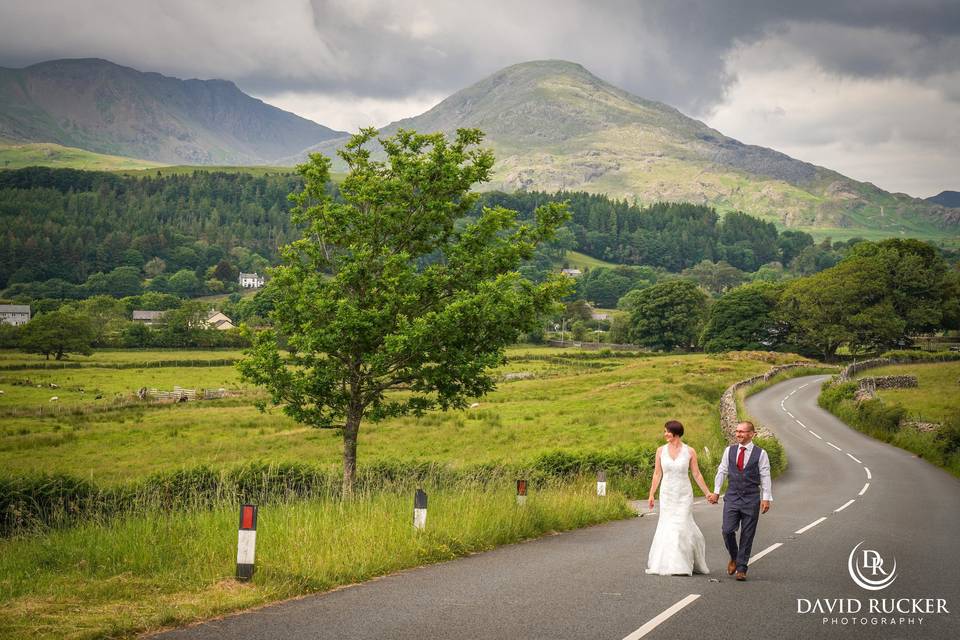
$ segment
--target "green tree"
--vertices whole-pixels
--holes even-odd
[[[89,356],[92,352],[92,344],[95,336],[90,320],[86,317],[77,313],[65,310],[59,310],[40,315],[35,317],[21,329],[20,346],[24,352],[43,354],[47,360],[52,354],[57,361],[66,358],[70,352]]]
[[[813,276],[796,280],[788,285],[781,300],[778,313],[782,321],[790,326],[790,340],[801,352],[828,358],[833,358],[837,347],[845,344],[855,351],[865,350],[876,351],[909,345],[911,335],[948,328],[952,325],[957,302],[947,265],[936,249],[927,243],[915,240],[890,239],[877,243],[858,241],[840,263]]]
[[[630,315],[632,341],[639,345],[661,350],[690,349],[696,345],[706,308],[708,297],[694,282],[684,279],[679,279],[658,284],[642,290],[634,297]]]
[[[611,269],[603,267],[598,267],[591,270],[577,280],[577,294],[579,298],[592,302],[600,307],[611,307],[615,306],[620,297],[632,288],[634,281],[629,271],[622,269]]]
[[[683,271],[682,274],[695,280],[702,286],[714,295],[719,295],[728,289],[742,283],[745,277],[744,272],[724,261],[714,262],[703,260],[698,264]]]
[[[111,296],[103,295],[98,295],[82,301],[71,303],[67,308],[89,319],[94,332],[93,345],[98,347],[113,346],[119,346],[119,339],[126,325],[130,319],[126,305],[120,300]]]
[[[213,277],[225,283],[233,283],[237,281],[239,273],[237,269],[229,262],[225,259],[221,259],[216,265],[213,272]]]
[[[708,316],[701,338],[701,344],[706,352],[717,352],[735,350],[770,350],[776,348],[782,340],[783,330],[776,314],[779,297],[784,287],[764,282],[757,282],[732,289],[719,298],[710,308]]]
[[[170,277],[167,286],[169,292],[184,298],[189,298],[198,294],[201,288],[201,282],[194,272],[188,269],[181,269]]]
[[[114,269],[107,274],[97,273],[93,275],[86,281],[85,285],[90,295],[105,295],[119,297],[133,296],[141,293],[142,289],[139,268],[123,266]]]
[[[144,271],[148,277],[153,278],[163,273],[166,269],[166,263],[162,258],[156,257],[152,257],[144,266]]]
[[[339,189],[342,201],[333,201],[327,190],[330,160],[317,153],[298,169],[305,187],[294,195],[294,221],[305,226],[304,237],[283,248],[284,265],[271,271],[275,290],[274,329],[258,333],[247,357],[238,365],[244,378],[267,388],[274,403],[299,422],[318,427],[341,426],[343,438],[343,488],[346,496],[352,492],[361,422],[439,408],[464,407],[468,399],[488,393],[496,383],[488,371],[503,362],[505,346],[539,326],[539,320],[568,289],[559,275],[537,285],[524,279],[515,270],[568,218],[564,206],[555,203],[541,207],[530,225],[517,223],[516,212],[498,207],[484,209],[477,219],[462,226],[456,225],[477,199],[470,186],[490,180],[493,153],[476,147],[483,135],[477,130],[458,130],[453,141],[440,134],[422,135],[406,130],[381,141],[387,161],[374,161],[365,147],[377,134],[369,128],[354,136],[339,153],[350,170]],[[285,341],[287,352],[280,352],[280,339]]]

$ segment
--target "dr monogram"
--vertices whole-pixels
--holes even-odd
[[[946,599],[925,597],[872,598],[864,600],[857,598],[797,598],[797,613],[803,615],[811,614],[821,616],[821,625],[887,626],[905,626],[922,625],[926,616],[939,615],[949,615]],[[861,542],[854,547],[848,558],[848,569],[851,578],[860,588],[871,591],[879,591],[889,586],[896,580],[897,572],[896,560],[886,566],[883,556],[876,550],[860,547],[865,543]]]

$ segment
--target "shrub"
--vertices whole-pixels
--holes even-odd
[[[950,456],[956,453],[960,452],[960,411],[956,411],[946,419],[936,434],[935,439],[942,449],[945,456]]]

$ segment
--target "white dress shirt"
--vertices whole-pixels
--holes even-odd
[[[772,501],[772,484],[769,458],[767,452],[761,448],[759,460],[759,469],[761,477],[761,489],[762,495],[761,499],[767,501]],[[723,483],[728,473],[728,467],[729,449],[725,449],[718,468],[714,486],[714,493],[719,494]],[[744,445],[730,445],[736,448],[736,455],[739,455],[739,447],[745,446],[744,459],[745,466],[750,458],[754,445],[752,441]]]

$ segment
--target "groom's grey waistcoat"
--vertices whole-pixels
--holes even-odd
[[[728,451],[728,487],[724,500],[736,500],[747,504],[759,502],[761,495],[761,476],[759,466],[759,461],[762,449],[754,444],[750,457],[746,460],[742,472],[737,466],[737,461],[740,445],[731,446]]]

